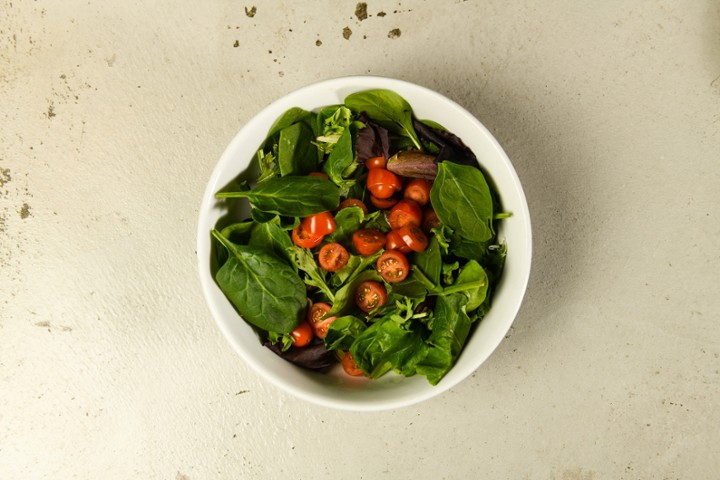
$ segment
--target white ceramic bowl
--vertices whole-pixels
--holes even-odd
[[[429,89],[400,80],[370,76],[349,76],[314,83],[286,95],[264,108],[243,127],[227,147],[216,166],[207,185],[200,209],[197,240],[199,272],[204,295],[216,322],[223,334],[244,360],[260,375],[282,389],[303,399],[323,406],[356,411],[374,411],[407,406],[433,397],[456,385],[477,369],[491,354],[507,333],[520,307],[529,278],[532,247],[530,217],[524,193],[514,168],[504,151],[488,130],[472,115],[456,103]],[[504,211],[511,212],[513,217],[502,221],[498,234],[509,245],[504,272],[494,295],[492,308],[483,320],[476,326],[456,364],[436,386],[431,386],[424,376],[404,377],[392,373],[371,381],[349,377],[339,368],[327,374],[316,373],[299,368],[284,360],[262,345],[256,333],[241,318],[214,281],[211,271],[211,231],[220,217],[227,213],[223,204],[214,198],[215,193],[247,168],[273,122],[288,108],[296,106],[311,110],[328,105],[342,103],[345,97],[354,92],[376,88],[390,89],[401,95],[409,102],[418,118],[436,121],[461,138],[474,152],[499,193]]]

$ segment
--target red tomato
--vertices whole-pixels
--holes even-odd
[[[395,250],[384,251],[378,259],[376,263],[376,268],[384,280],[389,283],[395,283],[403,281],[408,276],[410,269],[410,265],[406,256],[399,251]]]
[[[340,243],[332,242],[333,243],[328,243],[322,246],[317,257],[322,268],[330,272],[334,272],[340,270],[348,263],[349,257],[349,253]]]
[[[358,199],[354,198],[349,198],[342,201],[339,205],[338,210],[348,207],[355,206],[360,207],[364,214],[368,214],[368,209],[364,202]]]
[[[392,195],[401,190],[402,186],[400,178],[392,172],[384,168],[374,168],[369,170],[366,183],[368,190],[376,197],[382,199],[390,198]]]
[[[385,168],[386,164],[386,159],[382,156],[378,156],[368,159],[365,163],[365,164],[368,169],[381,168]]]
[[[418,205],[423,206],[427,204],[430,200],[431,183],[427,180],[417,178],[410,181],[405,187],[403,194],[404,198],[414,200]]]
[[[297,347],[301,347],[305,346],[310,343],[314,336],[314,334],[311,325],[306,321],[302,321],[291,333],[293,346]]]
[[[328,180],[329,178],[327,174],[323,172],[311,172],[307,175],[310,176],[314,176]]]
[[[344,370],[348,375],[355,376],[360,376],[365,374],[357,365],[351,353],[348,350],[344,355],[341,361],[342,366]]]
[[[380,199],[371,194],[370,199],[375,207],[381,210],[389,209],[398,202],[398,198],[392,197],[385,199]]]
[[[301,223],[301,228],[308,232],[310,234],[316,236],[318,235],[323,236],[333,232],[336,230],[336,224],[333,215],[328,211],[314,214],[304,218]]]
[[[405,254],[411,252],[411,250],[404,241],[400,235],[397,230],[392,230],[386,235],[386,239],[385,250],[397,250]]]
[[[410,249],[416,252],[420,252],[426,249],[429,241],[424,232],[417,226],[413,225],[409,225],[401,228],[398,232]]]
[[[322,242],[323,236],[321,235],[315,235],[311,234],[305,230],[301,226],[297,226],[292,231],[292,239],[295,244],[296,245],[302,248],[313,248],[317,246]]]
[[[362,255],[371,255],[379,251],[384,247],[386,239],[384,234],[381,231],[372,229],[362,229],[354,232],[352,237],[356,250]]]
[[[376,281],[368,280],[359,284],[355,291],[355,300],[356,304],[363,312],[367,313],[376,308],[384,305],[387,300],[387,292],[383,284]]]
[[[432,228],[440,227],[441,223],[434,209],[430,205],[424,209],[423,214],[422,227],[425,232],[430,232]]]
[[[388,215],[388,222],[393,229],[398,229],[410,225],[420,226],[422,219],[422,211],[419,205],[415,201],[407,199],[402,199],[394,206],[393,206]]]
[[[322,302],[316,302],[308,309],[307,316],[307,321],[311,326],[315,335],[319,338],[324,339],[327,333],[330,324],[336,320],[336,316],[326,317],[326,314],[331,310],[331,306],[329,304]]]

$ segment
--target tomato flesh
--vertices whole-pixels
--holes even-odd
[[[423,231],[417,226],[413,225],[409,225],[398,230],[398,232],[410,249],[416,252],[422,252],[427,248],[429,240]]]
[[[376,263],[376,268],[384,280],[389,283],[395,283],[400,282],[406,279],[410,270],[410,265],[406,256],[398,250],[390,250],[384,252],[378,259]]]
[[[399,229],[406,226],[411,225],[419,226],[422,221],[422,210],[418,204],[415,201],[407,199],[401,199],[396,205],[392,207],[388,215],[388,222],[393,229]]]
[[[307,316],[307,321],[311,326],[314,333],[318,338],[324,339],[327,333],[330,324],[336,320],[336,316],[326,317],[326,315],[332,308],[329,304],[322,302],[316,302],[308,309]]]
[[[310,234],[316,236],[323,236],[331,233],[336,230],[336,224],[333,215],[328,211],[314,214],[304,218],[301,223],[301,228]]]
[[[333,243],[328,243],[322,246],[318,254],[318,259],[321,267],[330,272],[335,272],[345,267],[349,260],[349,252],[340,243],[332,242]]]
[[[348,350],[344,355],[341,361],[342,366],[344,371],[349,375],[354,376],[361,376],[365,373],[357,365],[351,353]]]
[[[303,321],[291,332],[292,342],[293,346],[298,347],[302,347],[307,345],[311,342],[314,337],[313,330],[311,326],[307,321]]]
[[[383,284],[376,281],[368,280],[359,284],[355,292],[355,300],[356,304],[363,312],[368,313],[374,309],[384,305],[387,300],[387,292]]]
[[[380,199],[386,199],[391,197],[402,188],[402,184],[400,178],[392,172],[384,168],[374,168],[369,170],[366,183],[368,190],[376,197]]]
[[[384,247],[386,239],[384,234],[381,231],[373,229],[362,229],[354,232],[352,236],[354,246],[360,255],[371,255],[378,252]]]
[[[410,181],[405,187],[403,194],[404,198],[412,200],[421,206],[425,206],[430,200],[431,183],[424,179],[417,178]]]
[[[314,235],[303,229],[301,225],[292,229],[292,239],[294,244],[302,248],[313,248],[317,246],[321,243],[323,239],[323,235]]]

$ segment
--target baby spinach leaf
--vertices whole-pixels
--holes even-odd
[[[336,230],[326,237],[328,241],[349,244],[352,238],[352,234],[359,229],[365,217],[364,213],[360,207],[355,206],[351,206],[340,209],[335,216]]]
[[[329,350],[348,350],[357,337],[361,335],[366,330],[367,326],[362,320],[352,315],[339,317],[330,324],[325,340],[325,344]]]
[[[312,143],[314,136],[310,127],[305,122],[298,122],[281,130],[278,143],[278,163],[281,176],[292,175],[304,175],[317,170],[317,157],[316,148]]]
[[[412,108],[406,100],[395,92],[389,90],[377,89],[353,93],[345,98],[345,105],[357,114],[364,112],[375,122],[393,132],[404,136],[410,139],[416,148],[422,151],[423,147],[413,126],[413,117]]]
[[[223,228],[220,233],[234,244],[247,244],[249,240],[251,232],[255,224],[251,219],[246,221],[234,223]]]
[[[346,190],[357,182],[349,177],[358,165],[354,159],[354,153],[351,129],[348,128],[343,131],[324,164],[323,170],[334,183],[340,187]]]
[[[270,139],[282,130],[290,126],[299,122],[306,122],[310,125],[314,119],[314,115],[313,113],[299,107],[292,107],[284,112],[273,124],[269,130],[267,135],[267,139]]]
[[[489,240],[495,235],[492,227],[493,211],[493,205],[489,187],[482,173],[476,168],[445,161],[438,164],[438,174],[432,187],[430,195],[432,204],[438,217],[443,224],[447,224],[455,233],[472,242],[481,243]]]
[[[427,355],[427,348],[419,332],[406,329],[395,321],[387,319],[372,324],[358,336],[351,346],[350,350],[358,366],[372,378],[377,378],[392,370],[396,370],[406,376],[414,375],[417,364]]]
[[[211,234],[228,250],[229,258],[216,274],[216,281],[223,292],[246,321],[261,329],[278,333],[287,333],[293,330],[303,319],[306,307],[306,293],[305,286],[294,269],[267,251],[250,246],[235,245],[214,229]]]
[[[289,250],[293,245],[292,241],[286,230],[279,225],[279,216],[277,220],[263,223],[256,223],[253,228],[250,236],[249,245],[266,251],[274,255],[283,260],[288,264],[294,266]]]
[[[474,260],[470,260],[461,269],[455,282],[452,286],[446,287],[443,292],[444,294],[455,293],[461,293],[467,297],[466,311],[470,312],[478,308],[485,300],[489,284],[487,274],[480,264]]]
[[[440,246],[435,236],[431,236],[427,247],[423,252],[412,253],[411,260],[414,267],[420,269],[425,276],[436,288],[440,288],[440,283],[442,267],[442,260]]]
[[[247,198],[253,207],[264,212],[293,217],[304,217],[319,212],[335,210],[339,204],[340,196],[338,187],[328,180],[313,176],[286,176],[271,178],[247,191],[229,192],[221,192],[216,194],[216,198]]]

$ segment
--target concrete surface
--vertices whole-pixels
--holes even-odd
[[[2,0],[0,7],[0,479],[154,479],[187,480],[236,478],[487,479],[711,479],[720,472],[720,293],[718,285],[720,266],[720,5],[711,0],[561,1],[368,1],[368,19],[355,16],[356,2],[306,2]],[[535,227],[535,263],[525,303],[506,341],[471,378],[442,396],[411,408],[376,414],[357,414],[323,410],[286,395],[262,380],[243,363],[218,332],[200,293],[194,248],[196,220],[204,185],[221,152],[243,123],[274,98],[313,81],[348,74],[377,74],[413,81],[447,94],[479,117],[504,146],[524,183]]]

